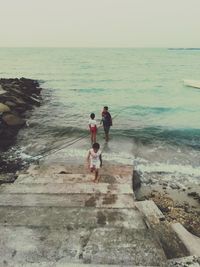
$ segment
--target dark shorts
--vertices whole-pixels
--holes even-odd
[[[104,126],[104,130],[105,134],[108,134],[110,129],[110,126]]]

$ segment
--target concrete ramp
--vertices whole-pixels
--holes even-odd
[[[147,228],[141,213],[136,207],[135,197],[131,188],[131,175],[126,172],[126,177],[121,173],[103,174],[98,184],[92,182],[93,176],[86,173],[67,173],[66,169],[60,168],[57,174],[55,168],[46,166],[40,171],[40,167],[35,167],[25,174],[21,174],[14,184],[0,186],[0,267],[24,266],[35,267],[59,267],[70,266],[79,267],[117,266],[159,266],[162,262],[166,263],[166,257],[160,244],[151,229]]]

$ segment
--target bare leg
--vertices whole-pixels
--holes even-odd
[[[96,169],[95,172],[95,180],[94,178],[93,182],[98,182],[98,169]]]
[[[109,138],[108,132],[107,134],[106,132],[105,137],[106,142],[108,142]]]
[[[91,142],[93,145],[93,133],[91,131]]]
[[[105,141],[108,142],[109,138],[109,128],[105,127],[104,129],[105,135]]]

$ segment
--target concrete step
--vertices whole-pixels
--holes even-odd
[[[155,201],[149,200],[144,200],[146,201],[141,201],[135,202],[136,206],[141,213],[145,217],[145,221],[150,225],[152,224],[156,224],[160,222],[160,221],[165,219],[165,217],[154,202]]]
[[[61,184],[55,183],[40,184],[32,183],[34,184],[28,183],[26,184],[5,184],[0,187],[0,194],[9,193],[31,193],[29,194],[41,193],[39,194],[46,193],[58,194],[71,193],[75,194],[82,193],[90,193],[88,194],[96,193],[100,193],[107,194],[105,193],[118,194],[132,194],[133,196],[133,192],[131,186],[126,184],[118,184],[96,183],[76,183],[78,184],[70,183]]]
[[[16,183],[67,183],[71,182],[75,183],[80,182],[92,182],[92,181],[94,178],[94,176],[89,174],[60,174],[54,173],[42,174],[38,173],[40,174],[27,175],[29,174],[20,174],[15,182]]]
[[[144,230],[107,228],[89,229],[78,229],[74,230],[62,229],[55,229],[47,227],[18,227],[14,226],[10,227],[6,226],[0,226],[0,234],[1,238],[0,247],[0,266],[6,263],[9,266],[20,264],[28,264],[29,262],[37,264],[46,263],[64,264],[69,263],[84,263],[97,265],[98,264],[108,264],[140,266],[160,266],[160,263],[166,261],[164,253],[150,231]]]
[[[88,207],[109,208],[134,208],[135,206],[133,195],[124,195],[102,194],[96,194],[0,194],[0,206],[26,206],[57,207]]]
[[[91,229],[97,227],[121,227],[133,229],[146,229],[146,226],[141,215],[138,210],[134,209],[118,209],[80,208],[53,207],[28,207],[8,206],[0,207],[0,225],[27,226],[41,227],[42,226],[46,227],[63,228],[73,229],[82,228],[87,228]]]
[[[147,230],[140,230],[120,229],[114,229],[98,228],[93,231],[84,250],[83,256],[86,262],[90,262],[98,264],[102,263],[107,264],[129,264],[149,266],[160,266],[160,263],[167,261],[163,250],[154,238],[154,234]],[[100,239],[100,242],[96,241]]]
[[[67,174],[49,173],[45,173],[43,174],[31,175],[23,174],[19,175],[18,180],[17,178],[16,182],[26,182],[26,183],[30,182],[32,183],[33,181],[37,183],[44,179],[45,182],[52,182],[57,183],[70,182],[70,181],[75,183],[80,182],[91,182],[94,178],[94,174]],[[108,175],[100,175],[99,183],[130,183],[131,185],[131,177],[127,177],[118,175],[112,175],[114,176]]]
[[[76,183],[83,182],[87,183],[91,183],[94,178],[94,174],[68,174],[48,173],[44,173],[42,174],[36,174],[32,175],[28,174],[20,174],[15,182],[16,183],[67,183],[71,182]],[[130,177],[124,177],[117,175],[112,176],[110,175],[100,175],[99,183],[110,183],[108,184],[117,183],[123,183],[130,184],[131,186],[131,181],[132,181]]]
[[[93,264],[75,263],[65,263],[61,264],[59,263],[51,262],[45,263],[46,262],[42,263],[32,263],[15,265],[9,266],[10,267],[134,267],[131,265],[113,265],[97,264]],[[5,267],[8,267],[8,266],[5,265]],[[141,267],[143,266],[138,266]],[[3,265],[2,267],[4,267]]]
[[[184,226],[179,223],[175,223],[171,225],[172,229],[175,231],[178,236],[190,253],[190,255],[194,255],[200,257],[200,238],[192,234],[185,229]]]
[[[46,165],[43,161],[43,163],[39,165],[33,165],[31,164],[29,168],[26,170],[26,174],[31,175],[42,175],[57,174],[65,172],[70,174],[74,173],[84,174],[88,175],[89,171],[87,167],[83,164],[79,165],[75,164],[76,165],[70,165],[65,162],[65,164],[60,163],[51,162],[51,164],[47,163]],[[110,162],[103,161],[103,166],[100,170],[100,174],[104,176],[108,175],[109,176],[114,176],[116,175],[122,178],[123,178],[123,176],[127,177],[131,180],[133,169],[133,165],[120,165],[119,163],[115,164],[111,164]]]

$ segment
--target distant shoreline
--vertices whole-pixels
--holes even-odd
[[[200,48],[168,48],[168,50],[200,50]]]

